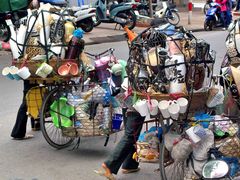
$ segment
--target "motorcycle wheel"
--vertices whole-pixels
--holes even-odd
[[[204,25],[204,30],[206,31],[210,30],[208,31],[212,31],[214,23],[212,20],[208,21],[210,20],[205,20]]]
[[[92,19],[93,18],[88,18],[83,21],[77,23],[77,26],[82,28],[83,31],[87,32],[91,32],[92,31],[94,27],[94,23]]]
[[[166,16],[165,16],[168,22],[173,25],[177,25],[180,21],[180,17],[178,13],[176,11],[172,11],[171,8],[166,14]]]
[[[96,13],[96,18],[94,23],[94,27],[96,27],[100,25],[101,24],[101,20],[99,18],[97,14]]]
[[[136,15],[133,10],[128,10],[130,11],[126,11],[125,13],[127,16],[127,24],[126,22],[125,26],[129,27],[127,28],[131,30],[135,27],[136,23]],[[120,14],[122,14],[121,11]],[[118,15],[119,14],[115,15],[118,16]]]
[[[9,26],[6,25],[6,23],[0,23],[0,39],[1,41],[8,42],[11,36],[11,34]]]

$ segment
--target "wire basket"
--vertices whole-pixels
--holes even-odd
[[[69,48],[76,47],[73,45],[71,45],[71,41],[67,35],[67,30],[65,33],[65,27],[66,23],[71,23],[74,29],[75,29],[73,20],[69,19],[70,15],[66,8],[62,13],[56,9],[52,9],[48,11],[46,10],[39,10],[38,12],[34,12],[30,17],[28,22],[26,26],[27,31],[26,32],[23,41],[21,42],[22,37],[18,37],[20,40],[16,39],[12,39],[13,42],[16,43],[18,50],[17,50],[20,56],[12,61],[12,65],[17,67],[19,69],[26,67],[29,69],[30,75],[27,79],[31,81],[48,83],[55,81],[69,81],[71,77],[80,76],[81,74],[83,63],[80,58],[80,54],[81,54],[84,48],[84,42],[81,38],[79,47],[77,46],[78,50],[75,52],[76,58],[68,58],[68,54]],[[59,68],[67,64],[74,64],[75,68],[74,73],[62,74],[59,72]],[[45,67],[42,67],[44,63]],[[76,73],[76,69],[79,71]],[[65,49],[68,47],[68,50]],[[45,66],[50,65],[47,67]]]

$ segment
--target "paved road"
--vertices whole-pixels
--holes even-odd
[[[93,138],[83,138],[79,149],[72,151],[69,149],[57,150],[49,146],[42,136],[41,132],[31,132],[29,124],[28,128],[29,133],[33,133],[35,137],[33,139],[25,141],[13,141],[9,136],[15,120],[16,113],[22,97],[22,82],[9,81],[0,75],[0,94],[1,99],[0,104],[0,135],[0,180],[77,180],[100,180],[104,178],[96,176],[93,172],[94,169],[98,169],[103,161],[114,147],[115,136],[111,136],[110,142],[107,147],[103,146],[105,140],[103,137]],[[225,51],[224,42],[226,36],[226,32],[220,31],[215,31],[217,32],[199,33],[194,34],[198,37],[205,39],[211,44],[212,49],[217,50],[217,61],[216,65],[219,66]],[[118,174],[117,179],[122,180],[155,180],[159,179],[159,174],[152,172],[157,168],[158,164],[146,164],[142,163],[140,172],[130,175]],[[119,58],[127,59],[128,53],[126,42],[123,41],[115,43],[87,46],[86,50],[90,52],[100,52],[110,47],[117,49],[115,55]],[[5,54],[5,55],[0,56],[0,69],[6,66],[10,65],[10,56]],[[121,138],[121,133],[117,135],[117,139]]]

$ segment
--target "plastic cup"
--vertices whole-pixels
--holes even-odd
[[[15,78],[13,76],[10,72],[10,67],[5,67],[2,71],[2,75],[12,80]]]
[[[188,100],[186,98],[180,97],[182,98],[177,99],[177,103],[180,107],[180,113],[185,113],[187,109],[188,105]]]
[[[172,119],[177,120],[178,119],[180,110],[180,106],[175,102],[171,102],[168,108],[168,111]]]
[[[168,113],[169,101],[165,100],[163,100],[158,103],[158,107],[161,113],[164,118],[169,118],[170,116],[169,111]]]
[[[19,77],[20,77],[25,80],[25,79],[29,78],[31,74],[28,67],[24,67],[20,69],[19,69],[17,73]]]
[[[158,101],[156,99],[152,99],[151,100],[150,99],[151,103],[148,103],[148,105],[149,111],[152,116],[154,116],[158,114]]]

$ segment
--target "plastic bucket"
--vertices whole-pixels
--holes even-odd
[[[121,125],[123,118],[122,114],[115,114],[112,118],[112,129],[116,131],[116,130],[120,130]]]

